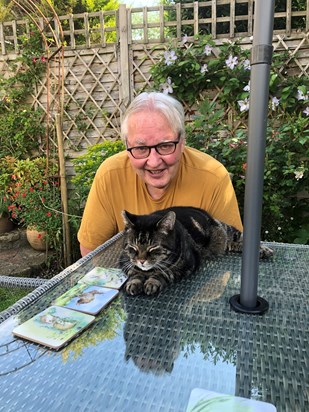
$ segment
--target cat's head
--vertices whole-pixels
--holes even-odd
[[[155,213],[147,215],[135,215],[123,210],[122,215],[125,223],[124,240],[124,251],[132,264],[144,271],[148,271],[161,262],[168,260],[169,256],[174,253],[174,228],[176,220],[176,215],[172,210],[162,216]]]

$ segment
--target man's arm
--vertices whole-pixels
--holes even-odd
[[[83,257],[90,253],[92,250],[90,249],[88,249],[82,245],[80,245],[80,250],[82,258]]]

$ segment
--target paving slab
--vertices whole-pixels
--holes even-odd
[[[10,232],[0,235],[0,276],[29,276],[39,274],[40,270],[45,266],[47,256],[45,251],[37,251],[30,246],[26,239],[24,231],[17,229]]]

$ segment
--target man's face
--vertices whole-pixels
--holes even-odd
[[[143,159],[136,159],[128,152],[129,157],[133,168],[141,179],[144,181],[150,194],[154,198],[160,198],[172,180],[176,175],[179,167],[179,163],[184,147],[184,142],[182,139],[177,146],[174,153],[167,155],[161,155],[153,148],[147,158]],[[127,147],[130,148],[138,146],[153,146],[165,142],[174,142],[178,140],[178,136],[173,132],[166,119],[163,115],[157,112],[144,111],[131,115],[128,122],[128,128]]]

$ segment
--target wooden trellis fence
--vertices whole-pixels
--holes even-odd
[[[50,61],[49,84],[46,78],[42,79],[32,98],[33,108],[39,107],[53,119],[56,111],[56,95],[59,82],[59,58],[63,64],[64,88],[63,125],[64,146],[66,154],[68,174],[73,174],[69,159],[79,156],[87,146],[100,142],[105,139],[119,139],[121,116],[134,96],[150,87],[152,82],[150,68],[167,46],[171,39],[181,41],[183,35],[187,34],[192,42],[195,35],[209,33],[218,44],[228,40],[237,39],[245,47],[251,47],[254,21],[254,0],[212,0],[203,2],[127,9],[125,5],[120,5],[119,10],[61,16],[50,21],[54,34],[59,35],[63,31],[64,49],[63,55],[56,51]],[[282,70],[287,71],[294,76],[308,76],[309,58],[309,0],[307,0],[305,10],[294,10],[291,0],[287,0],[285,11],[276,11],[273,44],[275,51],[287,51],[289,56]],[[16,59],[20,51],[19,34],[29,33],[29,22],[24,20],[0,23],[0,69],[3,74],[7,69],[7,64]],[[51,132],[50,137],[51,144],[57,146],[57,138]],[[40,23],[43,31],[45,27],[43,19]],[[63,29],[59,31],[59,21]]]

